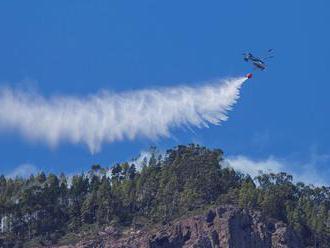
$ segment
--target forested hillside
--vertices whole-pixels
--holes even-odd
[[[217,205],[230,204],[243,208],[258,210],[267,218],[272,218],[283,221],[291,226],[306,246],[317,247],[327,247],[330,242],[330,189],[326,187],[316,187],[293,182],[293,177],[285,173],[273,174],[261,174],[254,179],[223,166],[223,152],[219,150],[212,150],[195,145],[177,147],[168,151],[163,157],[153,151],[150,159],[144,161],[141,170],[137,170],[134,164],[124,163],[116,165],[110,170],[94,164],[87,173],[69,177],[63,174],[59,175],[41,173],[25,179],[21,178],[12,179],[0,176],[0,214],[1,220],[0,247],[33,247],[44,245],[73,243],[79,240],[79,233],[90,235],[109,226],[115,226],[121,228],[142,228],[156,224],[164,224],[168,222]]]

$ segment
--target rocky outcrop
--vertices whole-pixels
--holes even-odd
[[[256,247],[297,248],[302,247],[299,240],[291,228],[282,222],[274,220],[266,220],[259,212],[242,209],[232,206],[222,206],[208,211],[206,215],[201,215],[188,218],[171,223],[157,228],[153,231],[137,230],[132,230],[123,234],[117,234],[114,230],[102,232],[96,240],[82,241],[74,247],[106,247],[117,248],[121,247],[162,248],[192,247],[197,248],[219,248],[223,247],[242,248]]]

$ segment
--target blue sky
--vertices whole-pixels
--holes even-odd
[[[94,163],[109,165],[116,161],[128,160],[153,144],[163,150],[179,144],[198,142],[206,146],[222,148],[228,156],[245,156],[254,161],[272,158],[285,162],[284,170],[295,172],[301,170],[302,165],[310,164],[310,169],[317,172],[326,184],[330,173],[328,168],[330,151],[329,114],[329,67],[330,47],[329,16],[330,2],[325,0],[307,1],[296,0],[288,1],[243,0],[239,1],[154,1],[150,0],[130,1],[13,1],[0,2],[0,86],[38,89],[43,96],[62,95],[84,96],[103,89],[118,92],[183,84],[194,84],[220,77],[245,75],[250,69],[241,59],[241,52],[250,51],[261,54],[269,48],[275,48],[276,55],[267,72],[259,73],[255,78],[244,85],[239,102],[229,114],[230,119],[219,126],[211,126],[207,129],[196,129],[194,133],[185,129],[174,129],[172,138],[161,138],[155,141],[140,138],[133,141],[122,141],[104,145],[101,152],[92,155],[84,145],[74,145],[63,143],[53,149],[40,142],[28,141],[13,131],[1,130],[0,135],[1,158],[0,173],[9,174],[16,167],[22,164],[31,164],[40,169],[57,173],[61,171],[72,172],[84,170]]]

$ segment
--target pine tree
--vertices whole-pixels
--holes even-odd
[[[84,224],[92,224],[96,222],[96,212],[98,207],[97,204],[96,192],[90,192],[86,197],[83,203],[82,202],[81,213],[81,222]]]
[[[255,185],[253,181],[249,176],[242,185],[239,192],[239,203],[240,207],[245,208],[254,208],[257,206],[258,196],[258,192]]]
[[[97,204],[96,219],[98,224],[102,225],[107,224],[109,224],[114,217],[115,213],[121,212],[120,211],[120,204],[121,203],[117,202],[116,198],[112,197],[111,190],[111,185],[109,179],[105,176],[103,176],[99,187],[97,193],[97,201],[96,199]]]

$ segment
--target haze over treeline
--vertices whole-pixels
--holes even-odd
[[[330,187],[316,187],[299,183],[293,183],[293,177],[285,173],[271,174],[261,174],[254,179],[223,165],[224,154],[220,149],[210,149],[196,145],[177,146],[167,151],[162,157],[153,148],[150,158],[143,161],[141,170],[137,170],[135,164],[127,163],[115,164],[109,176],[109,170],[99,165],[93,165],[87,173],[73,176],[40,173],[27,178],[13,178],[0,177],[0,212],[1,222],[0,247],[9,247],[20,246],[31,247],[55,244],[71,244],[79,240],[79,234],[92,235],[110,225],[122,228],[140,228],[167,223],[173,220],[208,208],[214,205],[231,204],[244,208],[258,210],[267,218],[273,218],[289,224],[301,239],[305,246],[327,247],[330,241]]]

